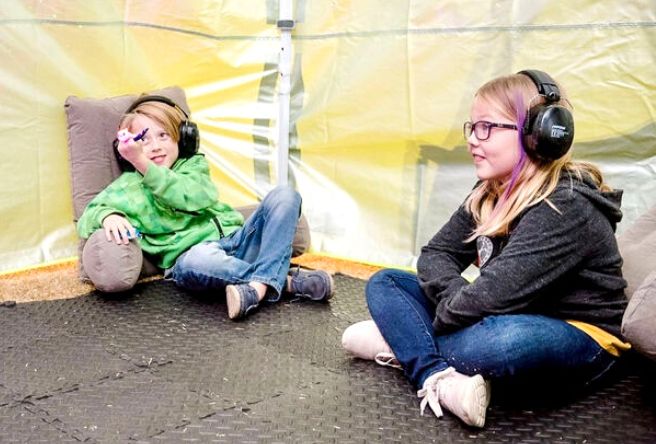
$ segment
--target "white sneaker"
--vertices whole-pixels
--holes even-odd
[[[422,416],[427,403],[438,418],[443,416],[441,407],[443,407],[458,417],[468,425],[476,427],[484,427],[486,411],[490,401],[490,387],[481,375],[467,376],[457,372],[454,368],[450,367],[445,370],[431,375],[424,383],[423,388],[416,393],[422,400],[419,408]]]
[[[342,338],[342,347],[360,359],[373,360],[380,365],[401,369],[401,366],[391,349],[381,334],[373,319],[356,323],[348,327],[344,332]]]

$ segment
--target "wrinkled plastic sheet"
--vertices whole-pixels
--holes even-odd
[[[624,190],[624,220],[619,227],[620,232],[656,201],[654,126],[656,7],[652,1],[575,2],[395,1],[366,0],[355,2],[295,2],[290,135],[290,183],[303,194],[304,212],[312,229],[312,251],[377,264],[412,266],[420,249],[464,198],[476,181],[461,132],[475,88],[495,76],[529,68],[544,69],[564,84],[574,109],[576,124],[574,157],[599,163],[610,185]],[[4,131],[0,132],[3,192],[0,202],[4,230],[0,242],[0,271],[41,264],[76,255],[63,103],[67,96],[102,97],[146,91],[175,84],[183,87],[202,135],[201,149],[207,156],[222,199],[235,206],[258,201],[276,182],[279,34],[276,27],[277,1],[103,1],[17,1],[0,3],[0,76],[3,98],[0,108]]]

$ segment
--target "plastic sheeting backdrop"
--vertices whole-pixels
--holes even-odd
[[[625,218],[620,230],[656,202],[654,105],[656,96],[656,3],[652,1],[556,1],[366,0],[309,2],[294,1],[290,168],[291,180],[304,197],[304,210],[312,229],[313,251],[361,261],[411,267],[421,247],[464,198],[476,179],[461,133],[475,89],[490,78],[526,68],[544,69],[564,84],[574,107],[576,122],[575,157],[599,163],[612,186],[625,189]],[[171,85],[183,86],[202,135],[202,150],[208,155],[222,199],[234,205],[254,202],[276,182],[277,64],[279,56],[278,1],[244,0],[92,0],[16,0],[0,3],[0,49],[2,173],[0,271],[47,263],[76,255],[63,101],[70,95],[99,98],[147,91]]]

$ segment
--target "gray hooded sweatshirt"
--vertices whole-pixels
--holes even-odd
[[[463,242],[471,234],[475,226],[472,216],[462,205],[422,250],[417,266],[420,284],[425,294],[436,306],[434,326],[439,333],[450,332],[473,324],[488,316],[507,314],[539,314],[565,320],[574,320],[592,324],[620,338],[621,319],[627,303],[624,293],[626,284],[621,271],[622,261],[614,233],[616,225],[622,218],[620,207],[622,191],[602,192],[589,180],[580,180],[565,172],[554,191],[548,199],[558,211],[544,201],[526,209],[513,223],[508,236],[490,238],[480,237],[474,242]],[[481,274],[472,284],[462,277],[461,272],[478,259]]]

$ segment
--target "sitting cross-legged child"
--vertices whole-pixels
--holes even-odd
[[[444,408],[470,426],[483,428],[491,395],[491,384],[503,384],[520,392],[534,394],[540,387],[562,395],[593,385],[610,373],[630,346],[624,339],[620,327],[626,304],[622,262],[614,232],[623,214],[620,209],[621,191],[610,189],[596,165],[573,160],[570,150],[574,133],[574,122],[567,99],[554,79],[542,71],[530,70],[490,80],[474,96],[469,121],[464,122],[463,133],[477,173],[473,191],[421,251],[417,264],[417,274],[389,268],[378,272],[369,279],[365,292],[372,321],[353,325],[344,332],[343,345],[352,354],[387,365],[400,365],[421,399],[420,408],[422,415],[427,406],[440,418]],[[461,275],[473,263],[478,266],[480,274],[472,283]]]

